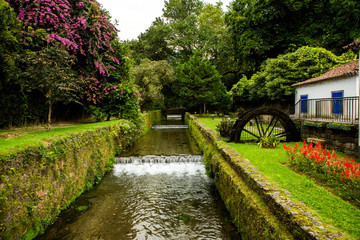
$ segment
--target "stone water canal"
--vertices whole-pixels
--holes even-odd
[[[177,122],[168,121],[166,125],[156,126],[145,136],[137,141],[127,153],[117,159],[112,172],[105,176],[101,183],[94,189],[84,194],[62,214],[57,220],[39,239],[102,239],[106,240],[121,239],[241,239],[234,226],[227,221],[228,215],[214,185],[213,180],[206,175],[200,151],[185,126]]]

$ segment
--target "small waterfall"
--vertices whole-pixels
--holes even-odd
[[[187,129],[188,127],[188,125],[156,125],[152,126],[152,129]]]
[[[181,120],[182,118],[182,116],[181,115],[177,115],[173,114],[175,115],[167,115],[167,119],[170,120]]]
[[[161,155],[161,156],[154,155],[138,156],[124,157],[120,157],[116,158],[116,163],[119,164],[125,164],[132,163],[130,164],[151,163],[182,163],[197,162],[201,162],[202,160],[202,156],[200,155],[185,155],[181,154],[179,155],[165,156]]]

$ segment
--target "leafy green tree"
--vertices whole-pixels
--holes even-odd
[[[199,50],[199,35],[198,22],[199,16],[203,7],[202,1],[198,0],[170,0],[165,2],[165,6],[163,10],[163,15],[166,20],[169,24],[171,28],[171,33],[169,41],[169,45],[171,46],[174,51],[178,52],[183,60],[184,61],[188,60],[189,57],[192,56],[195,50]]]
[[[227,14],[226,18],[232,37],[236,53],[236,59],[243,72],[248,74],[248,76],[257,71],[264,60],[268,58],[274,58],[286,51],[293,51],[299,47],[305,45],[321,47],[328,49],[336,53],[340,53],[343,47],[360,35],[360,6],[357,0],[315,0],[294,0],[290,1],[282,0],[236,0],[232,2],[230,10]]]
[[[52,110],[53,103],[59,101],[66,103],[78,99],[77,93],[79,89],[80,85],[79,81],[75,73],[73,72],[71,67],[74,63],[76,57],[70,56],[68,52],[59,46],[57,47],[48,47],[36,52],[27,52],[20,54],[14,54],[14,65],[10,73],[12,77],[11,78],[19,84],[25,92],[30,92],[38,90],[45,97],[48,110],[47,122],[48,120],[47,130],[50,130]]]
[[[42,113],[42,108],[38,107],[34,110],[34,106],[38,104],[39,99],[35,96],[29,95],[22,91],[20,86],[10,78],[9,70],[14,59],[13,53],[23,53],[27,49],[37,50],[41,45],[42,40],[38,41],[36,39],[44,36],[44,31],[41,29],[35,30],[31,27],[25,28],[21,21],[16,16],[16,14],[6,1],[0,0],[0,97],[0,127],[8,127],[14,125],[18,126],[25,123],[27,119],[39,119],[39,113]]]
[[[140,100],[141,96],[136,85],[129,81],[124,81],[113,87],[108,89],[111,93],[103,95],[101,103],[93,105],[88,106],[93,118],[97,121],[110,120],[111,117],[113,117],[132,120],[136,122],[140,116]]]
[[[294,88],[292,84],[312,78],[316,77],[324,73],[334,67],[346,63],[355,59],[356,55],[351,52],[347,52],[340,56],[338,56],[323,48],[313,48],[304,46],[300,48],[296,51],[285,55],[281,55],[274,59],[268,59],[262,71],[266,74],[265,81],[266,81],[265,86],[267,96],[272,100],[279,101],[293,100],[294,92]]]
[[[232,44],[230,35],[227,29],[225,21],[225,14],[221,7],[222,3],[218,1],[215,5],[211,4],[205,4],[201,11],[199,18],[199,38],[200,52],[205,56],[210,59],[212,63],[216,66],[216,68],[223,77],[222,81],[227,87],[229,90],[233,84],[237,82],[237,77],[238,69],[234,58],[235,54]]]
[[[188,106],[198,106],[200,115],[202,114],[202,107],[206,104],[215,104],[220,102],[222,97],[226,96],[226,89],[221,80],[221,76],[214,65],[207,59],[202,58],[200,54],[196,52],[188,61],[178,67],[177,73],[178,83],[178,95],[183,98],[185,102],[187,102]]]
[[[133,52],[133,57],[138,65],[140,63],[141,59],[146,58],[155,61],[166,60],[173,56],[174,54],[173,50],[169,47],[168,40],[170,39],[171,29],[170,27],[162,18],[158,17],[147,30],[138,37],[138,39],[131,42],[131,49]]]
[[[3,0],[0,0],[0,66],[4,66],[6,57],[9,52],[16,52],[22,49],[22,33],[21,35],[22,26],[21,22],[17,19],[15,14],[9,6],[9,4]],[[6,72],[4,72],[4,67],[0,68],[0,90],[5,83],[5,79],[7,79]]]
[[[140,88],[140,92],[142,96],[142,109],[146,109],[161,108],[164,106],[164,97],[163,88],[171,84],[175,80],[174,73],[172,68],[166,60],[158,61],[152,61],[144,59],[141,64],[135,67],[132,72],[134,83]]]
[[[231,93],[232,101],[236,106],[236,109],[244,106],[249,104],[251,102],[250,93],[250,82],[248,78],[244,75],[243,75],[241,79],[235,84],[233,86],[230,92]]]
[[[233,87],[232,92],[234,103],[239,106],[243,104],[245,101],[261,103],[262,102],[278,102],[284,104],[293,102],[294,90],[293,84],[312,78],[319,76],[335,66],[346,63],[356,58],[356,54],[352,53],[351,51],[338,56],[323,48],[315,48],[304,46],[293,52],[284,55],[280,55],[276,58],[266,60],[262,66],[260,71],[254,74],[249,80],[245,77],[244,77]]]
[[[231,43],[231,39],[230,35],[226,29],[225,18],[225,14],[221,8],[222,4],[221,2],[214,4],[206,4],[199,0],[170,0],[165,2],[165,6],[162,17],[157,18],[146,32],[140,35],[137,41],[131,42],[132,55],[138,65],[143,57],[152,60],[167,60],[173,66],[183,63],[189,59],[195,51],[199,51],[202,55],[207,57],[212,62],[223,77],[223,81],[229,89],[236,82],[237,66],[234,60],[234,51]]]
[[[17,52],[22,50],[22,37],[21,33],[22,27],[21,22],[17,19],[15,14],[9,6],[9,4],[3,0],[0,0],[0,96],[0,112],[2,113],[0,119],[0,126],[14,123],[19,124],[24,117],[24,113],[27,107],[26,100],[23,94],[18,94],[18,90],[9,80],[6,70],[8,67],[8,62],[10,57],[8,53],[12,52]]]

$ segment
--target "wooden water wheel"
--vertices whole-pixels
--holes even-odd
[[[294,141],[298,140],[298,132],[294,123],[287,114],[279,110],[272,108],[265,107],[261,107],[247,112],[238,119],[234,125],[231,135],[230,141],[236,142],[251,141],[259,141],[261,137],[267,137],[274,136],[280,140],[289,141]]]

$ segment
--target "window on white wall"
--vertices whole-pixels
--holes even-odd
[[[332,113],[335,114],[343,114],[343,99],[344,91],[335,91],[333,92],[332,93]]]

